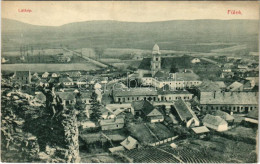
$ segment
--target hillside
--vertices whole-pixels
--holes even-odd
[[[67,45],[73,48],[89,47],[118,48],[126,48],[149,49],[155,42],[160,44],[161,49],[182,49],[187,50],[186,45],[189,47],[194,47],[193,44],[202,43],[233,43],[235,44],[240,43],[251,45],[257,45],[253,48],[257,47],[258,29],[258,20],[177,20],[158,22],[142,22],[144,23],[132,22],[106,21],[91,21],[71,23],[56,27],[50,26],[40,26],[32,25],[9,19],[2,19],[3,48],[6,50],[14,49],[19,44],[28,44],[45,48],[62,45]],[[220,47],[225,48],[226,46]]]

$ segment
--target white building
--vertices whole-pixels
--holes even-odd
[[[196,64],[194,63],[199,63],[200,61],[200,59],[199,58],[195,58],[191,60],[191,63]]]
[[[224,131],[228,130],[228,123],[223,119],[219,116],[215,116],[208,114],[203,118],[203,120],[202,121],[204,126],[209,127],[207,128],[213,129],[217,131]]]

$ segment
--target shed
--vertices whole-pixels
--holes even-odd
[[[135,149],[133,148],[138,148],[138,144],[139,144],[137,140],[130,136],[128,137],[122,142],[120,144],[128,150]]]

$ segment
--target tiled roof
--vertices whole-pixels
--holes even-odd
[[[254,110],[250,111],[246,117],[256,119],[258,119],[258,110]]]
[[[234,82],[229,86],[228,85],[228,89],[230,89],[230,91],[237,91],[241,86],[242,88],[243,84],[239,82],[236,81]]]
[[[192,118],[193,116],[192,114],[185,103],[182,99],[178,99],[180,100],[175,101],[173,105],[174,105],[174,107],[176,110],[179,116],[182,121],[187,121],[187,120]]]
[[[127,149],[130,150],[134,148],[137,143],[138,145],[138,141],[132,137],[130,136],[128,137],[123,141],[124,142],[119,143]]]
[[[113,92],[113,96],[119,96],[123,97],[128,96],[157,96],[157,92],[155,88],[149,87],[151,88],[143,88],[137,87],[139,88],[132,88],[121,90],[114,90]]]
[[[158,89],[158,93],[162,95],[171,94],[192,94],[186,90],[175,90],[171,89],[169,85],[167,84],[163,87]]]
[[[132,102],[132,107],[133,107],[135,111],[139,111],[145,109],[145,111],[150,111],[151,112],[154,108],[154,107],[151,103],[146,100],[141,100],[143,101],[136,101]]]
[[[200,96],[200,104],[224,104],[233,104],[237,105],[242,104],[248,105],[246,104],[251,104],[253,105],[258,104],[258,92],[214,92],[216,93],[210,92],[202,92]],[[214,95],[215,93],[215,97],[214,99]]]
[[[164,77],[165,78],[169,77],[169,73],[165,73],[161,71],[157,71],[154,76],[154,78],[160,78]]]
[[[202,92],[208,92],[217,91],[221,91],[223,87],[224,89],[225,87],[225,86],[224,82],[219,82],[207,81],[203,81],[199,87],[198,85],[198,89]]]
[[[235,120],[234,119],[234,117],[227,113],[219,110],[217,110],[214,115],[219,116],[223,119],[227,121]]]
[[[222,125],[228,124],[227,123],[227,122],[219,116],[215,116],[208,114],[203,118],[202,122],[205,123],[206,123],[217,126]]]
[[[158,81],[174,81],[172,82],[177,81],[195,81],[200,79],[198,75],[194,73],[176,73],[172,76],[170,76],[169,72],[168,74],[166,73],[161,73],[161,71],[157,77],[156,77]]]

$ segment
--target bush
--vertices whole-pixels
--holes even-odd
[[[124,163],[133,163],[133,159],[132,159],[121,153],[116,152],[111,154],[117,159],[123,162]]]

